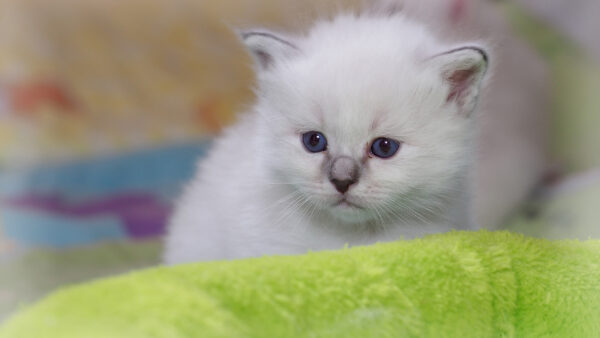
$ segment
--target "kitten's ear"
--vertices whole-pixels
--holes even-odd
[[[482,81],[488,67],[488,55],[486,51],[479,47],[467,46],[450,50],[436,55],[428,60],[439,70],[443,81],[448,85],[447,103],[457,105],[462,116],[469,116],[475,108],[477,103]]]
[[[262,30],[260,31],[253,30],[251,31],[244,31],[240,33],[240,37],[250,52],[260,71],[267,71],[277,63],[298,53],[299,49],[288,39],[267,31]]]

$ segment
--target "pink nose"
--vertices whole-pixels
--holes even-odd
[[[347,192],[352,184],[358,183],[359,173],[359,167],[356,161],[350,157],[345,156],[341,156],[332,160],[330,168],[329,177],[331,183],[333,184],[337,191],[343,194]]]
[[[343,194],[348,191],[349,187],[357,181],[353,180],[344,180],[330,179],[331,182],[335,187],[337,191]]]

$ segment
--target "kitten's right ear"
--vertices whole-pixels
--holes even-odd
[[[488,54],[483,48],[475,46],[463,46],[435,55],[428,62],[438,69],[443,81],[448,87],[448,91],[447,102],[456,104],[463,116],[469,116],[474,109],[477,103],[481,85],[483,79],[488,67]]]
[[[284,59],[291,57],[299,52],[299,48],[288,39],[282,37],[270,32],[261,30],[261,31],[252,30],[254,31],[244,31],[240,33],[240,37],[250,52],[260,71],[265,71],[270,69],[278,62]]]

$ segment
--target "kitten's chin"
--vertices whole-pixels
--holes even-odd
[[[335,218],[345,223],[354,224],[358,223],[362,223],[370,220],[371,216],[369,212],[365,209],[361,207],[351,203],[344,201],[342,201],[335,204],[329,208],[329,213]]]

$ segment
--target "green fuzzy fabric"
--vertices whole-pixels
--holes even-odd
[[[436,337],[600,337],[600,241],[548,241],[505,232],[475,232],[453,232],[420,239],[297,256],[283,256],[156,268],[64,289],[14,316],[0,330],[0,337],[266,337],[419,337],[423,336]]]

